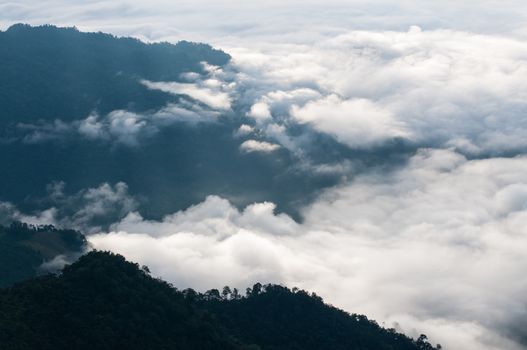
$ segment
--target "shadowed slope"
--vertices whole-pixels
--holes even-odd
[[[148,269],[126,261],[122,256],[101,252],[91,252],[63,270],[62,275],[41,277],[0,291],[0,348],[5,349],[143,349],[242,349],[287,350],[299,349],[400,350],[435,349],[422,340],[415,342],[405,336],[380,327],[363,316],[351,315],[324,304],[320,298],[301,291],[293,292],[281,286],[266,286],[265,291],[257,284],[246,297],[224,298],[215,290],[200,295],[190,290],[181,293],[165,282],[149,277]]]

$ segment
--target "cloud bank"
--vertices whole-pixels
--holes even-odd
[[[525,114],[527,110],[526,99],[527,87],[523,78],[527,70],[527,46],[523,40],[448,30],[424,31],[415,26],[404,32],[379,32],[355,31],[320,41],[310,46],[298,45],[257,50],[233,49],[234,61],[242,72],[240,84],[247,87],[244,97],[255,101],[247,115],[262,123],[274,116],[284,125],[283,119],[312,126],[315,130],[332,135],[339,141],[353,148],[371,147],[395,139],[402,139],[419,147],[455,148],[462,153],[473,156],[515,154],[523,153],[527,146],[524,136],[527,132]]]
[[[456,11],[440,9],[429,1],[412,9],[411,2],[394,5],[388,1],[378,1],[379,8],[390,9],[386,20],[399,18],[400,24],[389,29],[379,25],[373,16],[368,28],[346,25],[338,20],[335,30],[327,30],[324,23],[314,27],[320,34],[310,41],[295,40],[287,35],[283,26],[273,27],[271,33],[254,33],[233,28],[215,33],[205,26],[201,32],[209,34],[209,41],[223,40],[223,47],[234,56],[232,70],[238,72],[225,81],[225,72],[209,69],[209,77],[198,79],[190,73],[185,76],[186,82],[142,82],[148,87],[179,95],[184,95],[201,104],[199,111],[179,106],[183,119],[205,115],[208,108],[223,113],[234,105],[261,126],[263,134],[291,151],[298,147],[290,137],[288,127],[295,123],[305,124],[320,132],[327,133],[351,148],[368,148],[398,139],[419,147],[455,147],[458,151],[471,156],[509,155],[523,153],[527,145],[523,136],[527,131],[524,115],[527,88],[525,82],[527,47],[521,35],[523,23],[515,18],[512,5],[502,8],[499,19],[507,17],[514,28],[495,26],[489,31],[467,27],[455,15]],[[90,3],[93,11],[104,13],[96,30],[104,28],[104,18],[115,16],[115,12],[103,12],[112,8],[127,9],[122,20],[126,34],[142,37],[139,33],[148,33],[153,40],[172,38],[150,32],[140,26],[135,33],[128,27],[135,20],[146,19],[138,14],[144,9],[139,3],[123,1],[115,5]],[[285,10],[279,18],[308,18],[302,10],[296,15],[289,11],[293,7],[272,2],[259,10],[265,15]],[[127,130],[127,135],[117,135],[118,139],[130,142],[130,135],[142,130],[144,121],[126,118],[112,121]],[[11,19],[19,18],[38,23],[38,6],[34,10],[11,4],[8,12]],[[348,8],[355,11],[353,18],[364,18],[365,3],[358,1],[349,4],[336,1],[331,4],[336,9]],[[484,2],[476,11],[477,19],[489,15],[491,3]],[[71,17],[91,6],[72,3],[64,6],[71,9]],[[450,24],[444,27],[428,23],[432,14]],[[248,4],[235,13],[255,12],[258,8]],[[46,139],[47,133],[30,135],[30,141]],[[408,23],[397,15],[406,17],[414,13],[414,23]],[[319,8],[318,2],[309,2],[305,10]],[[163,13],[151,10],[145,12],[163,19]],[[167,14],[174,9],[161,1]],[[276,126],[287,128],[276,134]],[[83,18],[78,18],[80,23],[92,23]],[[248,16],[247,22],[255,21],[254,17]],[[305,22],[299,31],[307,30]],[[462,8],[475,8],[473,3]],[[211,6],[210,11],[217,11],[217,7]],[[181,8],[193,12],[183,4]],[[266,126],[277,124],[269,130]]]
[[[92,236],[88,239],[97,249],[110,249],[151,267],[153,273],[182,287],[190,285],[203,290],[227,283],[241,288],[257,281],[273,281],[315,290],[334,304],[356,312],[363,312],[409,333],[426,331],[432,339],[451,349],[520,349],[526,333],[516,325],[527,317],[527,284],[523,276],[527,261],[523,249],[527,244],[527,231],[523,229],[527,218],[527,185],[524,175],[527,171],[526,157],[470,160],[450,150],[424,150],[412,158],[408,166],[388,176],[374,173],[360,177],[353,184],[329,191],[314,204],[304,210],[305,222],[300,225],[285,215],[276,215],[272,203],[253,204],[240,212],[224,199],[212,196],[202,203],[157,222],[144,220],[138,213],[131,213],[112,227],[112,232]]]
[[[47,197],[35,199],[44,210],[27,213],[20,210],[12,203],[0,201],[0,224],[7,225],[16,220],[35,225],[53,225],[64,228],[75,229],[87,234],[99,232],[118,218],[122,218],[132,211],[137,210],[139,203],[129,192],[128,186],[121,181],[115,184],[103,183],[97,187],[84,189],[72,194],[67,193],[65,182],[55,182],[47,185]]]
[[[232,107],[241,121],[231,136],[239,139],[241,151],[269,152],[283,147],[309,166],[306,151],[317,133],[329,136],[350,150],[372,151],[401,142],[415,154],[392,173],[371,169],[347,182],[355,172],[353,154],[338,162],[310,167],[310,171],[343,172],[342,186],[323,193],[315,203],[301,210],[305,221],[301,224],[284,215],[276,215],[272,203],[253,204],[240,211],[223,198],[211,196],[204,202],[155,222],[143,219],[131,206],[111,230],[89,237],[94,247],[113,250],[150,266],[154,273],[182,287],[212,288],[227,283],[241,288],[257,281],[280,282],[312,290],[349,311],[362,312],[413,335],[424,332],[446,349],[526,349],[527,287],[523,274],[527,261],[522,248],[527,246],[527,185],[526,181],[527,89],[525,77],[527,73],[527,5],[521,1],[406,1],[268,1],[264,4],[235,1],[163,1],[55,1],[43,3],[27,0],[0,5],[0,25],[6,27],[15,21],[75,25],[84,30],[100,30],[154,41],[188,39],[212,43],[233,55],[232,76],[225,80],[212,77],[199,81],[190,73],[180,82],[146,82],[149,87],[185,96],[180,105],[171,105],[151,116],[137,116],[121,110],[107,116],[91,116],[75,127],[86,137],[113,139],[133,145],[144,132],[152,132],[176,115],[184,120],[211,119]],[[49,126],[20,126],[29,133],[25,142],[41,142],[71,127],[58,121]],[[21,215],[12,205],[3,203],[0,210]],[[319,152],[330,158],[335,148],[320,147]],[[45,210],[35,220],[56,217]],[[101,192],[124,193],[111,186]]]
[[[444,0],[440,2],[429,0],[331,0],[322,2],[317,0],[302,1],[298,0],[284,1],[249,2],[240,0],[181,0],[176,3],[165,0],[154,0],[147,3],[135,0],[102,1],[98,0],[79,1],[51,0],[44,3],[33,0],[0,3],[0,24],[7,28],[13,21],[30,22],[36,24],[54,23],[62,25],[77,26],[84,30],[101,30],[121,35],[132,35],[152,40],[176,41],[182,38],[216,44],[237,42],[241,38],[247,42],[260,45],[262,41],[311,43],[325,36],[352,29],[365,30],[404,30],[413,24],[428,29],[449,28],[457,30],[485,33],[504,33],[517,36],[525,36],[526,3],[520,0],[510,0],[498,3],[492,0],[470,0],[464,1]]]

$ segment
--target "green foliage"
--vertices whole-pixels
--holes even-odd
[[[126,261],[123,257],[115,254],[95,251],[83,256],[75,263],[65,268],[62,274],[37,278],[0,291],[0,348],[5,350],[46,349],[161,349],[204,350],[208,349],[259,350],[321,350],[325,349],[370,350],[435,350],[424,336],[414,341],[392,330],[385,330],[364,316],[351,315],[325,304],[320,297],[301,290],[293,291],[282,286],[256,284],[249,295],[242,297],[231,288],[224,288],[221,294],[217,288],[201,294],[190,289],[179,291],[165,282],[151,277],[147,269]]]

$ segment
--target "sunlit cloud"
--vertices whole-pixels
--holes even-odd
[[[252,140],[248,140],[243,142],[240,146],[240,150],[247,153],[258,152],[269,153],[279,149],[280,147],[279,145],[263,141]]]
[[[122,110],[99,116],[95,113],[76,123],[20,124],[26,143],[48,142],[74,133],[89,139],[110,140],[129,145],[140,145],[140,139],[174,122],[217,121],[220,114],[235,111],[238,123],[228,134],[239,142],[240,157],[257,152],[271,160],[278,150],[287,150],[298,160],[295,167],[309,167],[311,172],[343,174],[341,185],[323,192],[310,206],[299,208],[305,221],[299,223],[276,211],[273,203],[257,203],[240,210],[217,195],[157,222],[142,218],[125,184],[106,184],[74,194],[41,212],[27,215],[9,203],[0,203],[0,214],[27,221],[77,225],[93,232],[102,210],[117,207],[120,218],[107,233],[104,229],[89,238],[94,247],[119,252],[136,261],[149,265],[154,273],[182,287],[210,288],[228,284],[241,288],[258,281],[294,285],[318,292],[333,304],[353,312],[361,312],[413,335],[423,332],[449,349],[480,350],[526,349],[526,301],[525,259],[527,207],[526,161],[527,145],[527,43],[527,4],[523,1],[388,1],[269,1],[262,3],[239,1],[99,1],[84,2],[56,0],[44,3],[30,0],[0,4],[0,27],[15,23],[75,25],[84,30],[102,31],[154,41],[186,39],[207,42],[225,50],[234,57],[228,68],[204,66],[207,77],[191,71],[181,75],[181,81],[142,81],[147,86],[182,98],[176,103],[144,115]],[[351,157],[333,163],[312,165],[305,152],[306,145],[317,148],[313,135],[328,136],[350,151],[384,151],[395,140],[411,150],[395,170],[381,167],[358,172]],[[60,204],[77,203],[78,215],[62,212]],[[333,148],[321,148],[319,152],[330,155]]]
[[[388,176],[378,173],[364,175],[351,184],[327,192],[316,202],[302,211],[306,222],[299,224],[283,214],[277,215],[271,203],[254,204],[240,212],[224,199],[213,197],[187,210],[168,216],[162,221],[147,221],[134,212],[112,227],[113,232],[90,236],[90,241],[96,248],[117,251],[132,259],[149,265],[154,273],[182,287],[189,285],[204,289],[230,284],[240,288],[258,281],[273,281],[315,290],[333,304],[370,315],[390,326],[396,325],[408,333],[426,331],[434,340],[452,349],[521,349],[519,343],[525,334],[514,328],[514,324],[525,317],[527,284],[522,277],[527,264],[523,248],[527,243],[527,233],[524,229],[527,218],[527,186],[524,175],[527,170],[525,157],[469,161],[453,151],[426,150],[413,157],[407,167]],[[495,285],[500,285],[500,293],[495,292]]]

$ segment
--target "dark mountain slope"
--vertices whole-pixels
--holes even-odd
[[[150,277],[135,264],[127,262],[120,256],[104,253],[93,252],[81,258],[74,264],[66,268],[61,276],[51,276],[43,277],[0,291],[0,348],[5,350],[16,349],[40,349],[44,350],[75,349],[183,349],[188,350],[211,349],[241,349],[207,313],[197,309],[179,293],[168,284]]]
[[[180,292],[164,282],[149,276],[147,269],[125,261],[123,257],[109,253],[91,252],[64,270],[60,276],[45,276],[0,291],[0,348],[5,350],[18,349],[162,349],[218,349],[289,350],[295,349],[402,350],[435,349],[422,340],[415,342],[400,334],[385,330],[363,316],[351,315],[324,304],[321,299],[303,292],[293,292],[280,286],[267,286],[263,292],[257,285],[246,298],[221,298],[218,291],[210,291],[202,295],[189,290]]]
[[[85,118],[95,110],[103,114],[119,109],[126,109],[134,111],[143,111],[160,108],[174,98],[165,93],[150,90],[140,83],[141,79],[161,81],[174,81],[180,79],[180,74],[189,71],[200,72],[204,69],[200,66],[202,61],[221,66],[230,61],[230,56],[207,45],[182,41],[174,45],[166,43],[146,44],[133,38],[117,38],[109,34],[97,33],[83,33],[73,28],[59,28],[52,26],[33,27],[21,24],[16,24],[0,34],[0,125],[41,120],[72,120]]]
[[[0,226],[0,287],[8,286],[19,281],[36,276],[40,267],[44,262],[52,259],[58,255],[64,254],[69,255],[81,254],[86,245],[86,241],[83,235],[76,231],[72,230],[59,230],[52,226],[41,226],[37,227],[17,222],[7,226]]]
[[[96,188],[104,182],[114,184],[121,181],[128,184],[131,194],[141,200],[139,211],[148,219],[157,219],[202,201],[209,195],[214,194],[227,198],[240,208],[254,202],[271,201],[278,205],[278,210],[296,214],[299,207],[312,199],[321,188],[333,185],[341,179],[341,174],[304,172],[305,165],[285,148],[266,154],[241,152],[239,146],[248,138],[262,138],[257,134],[244,137],[234,136],[241,123],[252,123],[245,116],[251,101],[238,101],[234,95],[231,110],[219,112],[219,117],[196,123],[178,120],[167,122],[151,116],[168,105],[190,110],[197,105],[210,113],[206,106],[186,97],[148,89],[140,80],[182,82],[181,72],[197,72],[202,80],[210,77],[200,62],[226,67],[231,56],[208,45],[185,42],[148,44],[132,38],[118,38],[104,33],[84,33],[72,28],[59,28],[52,26],[33,27],[19,23],[0,33],[0,165],[0,201],[10,202],[25,212],[47,209],[52,206],[61,209],[61,203],[49,203],[45,187],[55,181],[65,181],[67,196],[88,188]],[[306,150],[325,163],[342,160],[346,149],[328,136],[305,137]],[[127,129],[125,119],[110,119],[111,112],[123,111],[136,113],[137,118]],[[90,115],[94,118],[90,135],[79,131]],[[123,143],[119,138],[129,137],[138,141],[133,145]],[[119,217],[112,217],[106,224],[118,221]]]
[[[203,303],[212,312],[216,314],[224,325],[237,337],[246,342],[258,344],[262,350],[304,350],[308,349],[327,350],[343,350],[350,349],[373,350],[394,350],[435,349],[426,342],[424,337],[416,341],[394,331],[381,328],[378,324],[362,315],[351,315],[343,311],[323,303],[322,299],[315,295],[311,295],[302,290],[296,291],[277,285],[262,286],[258,284],[253,288],[249,297],[228,301],[219,300],[214,298]]]

